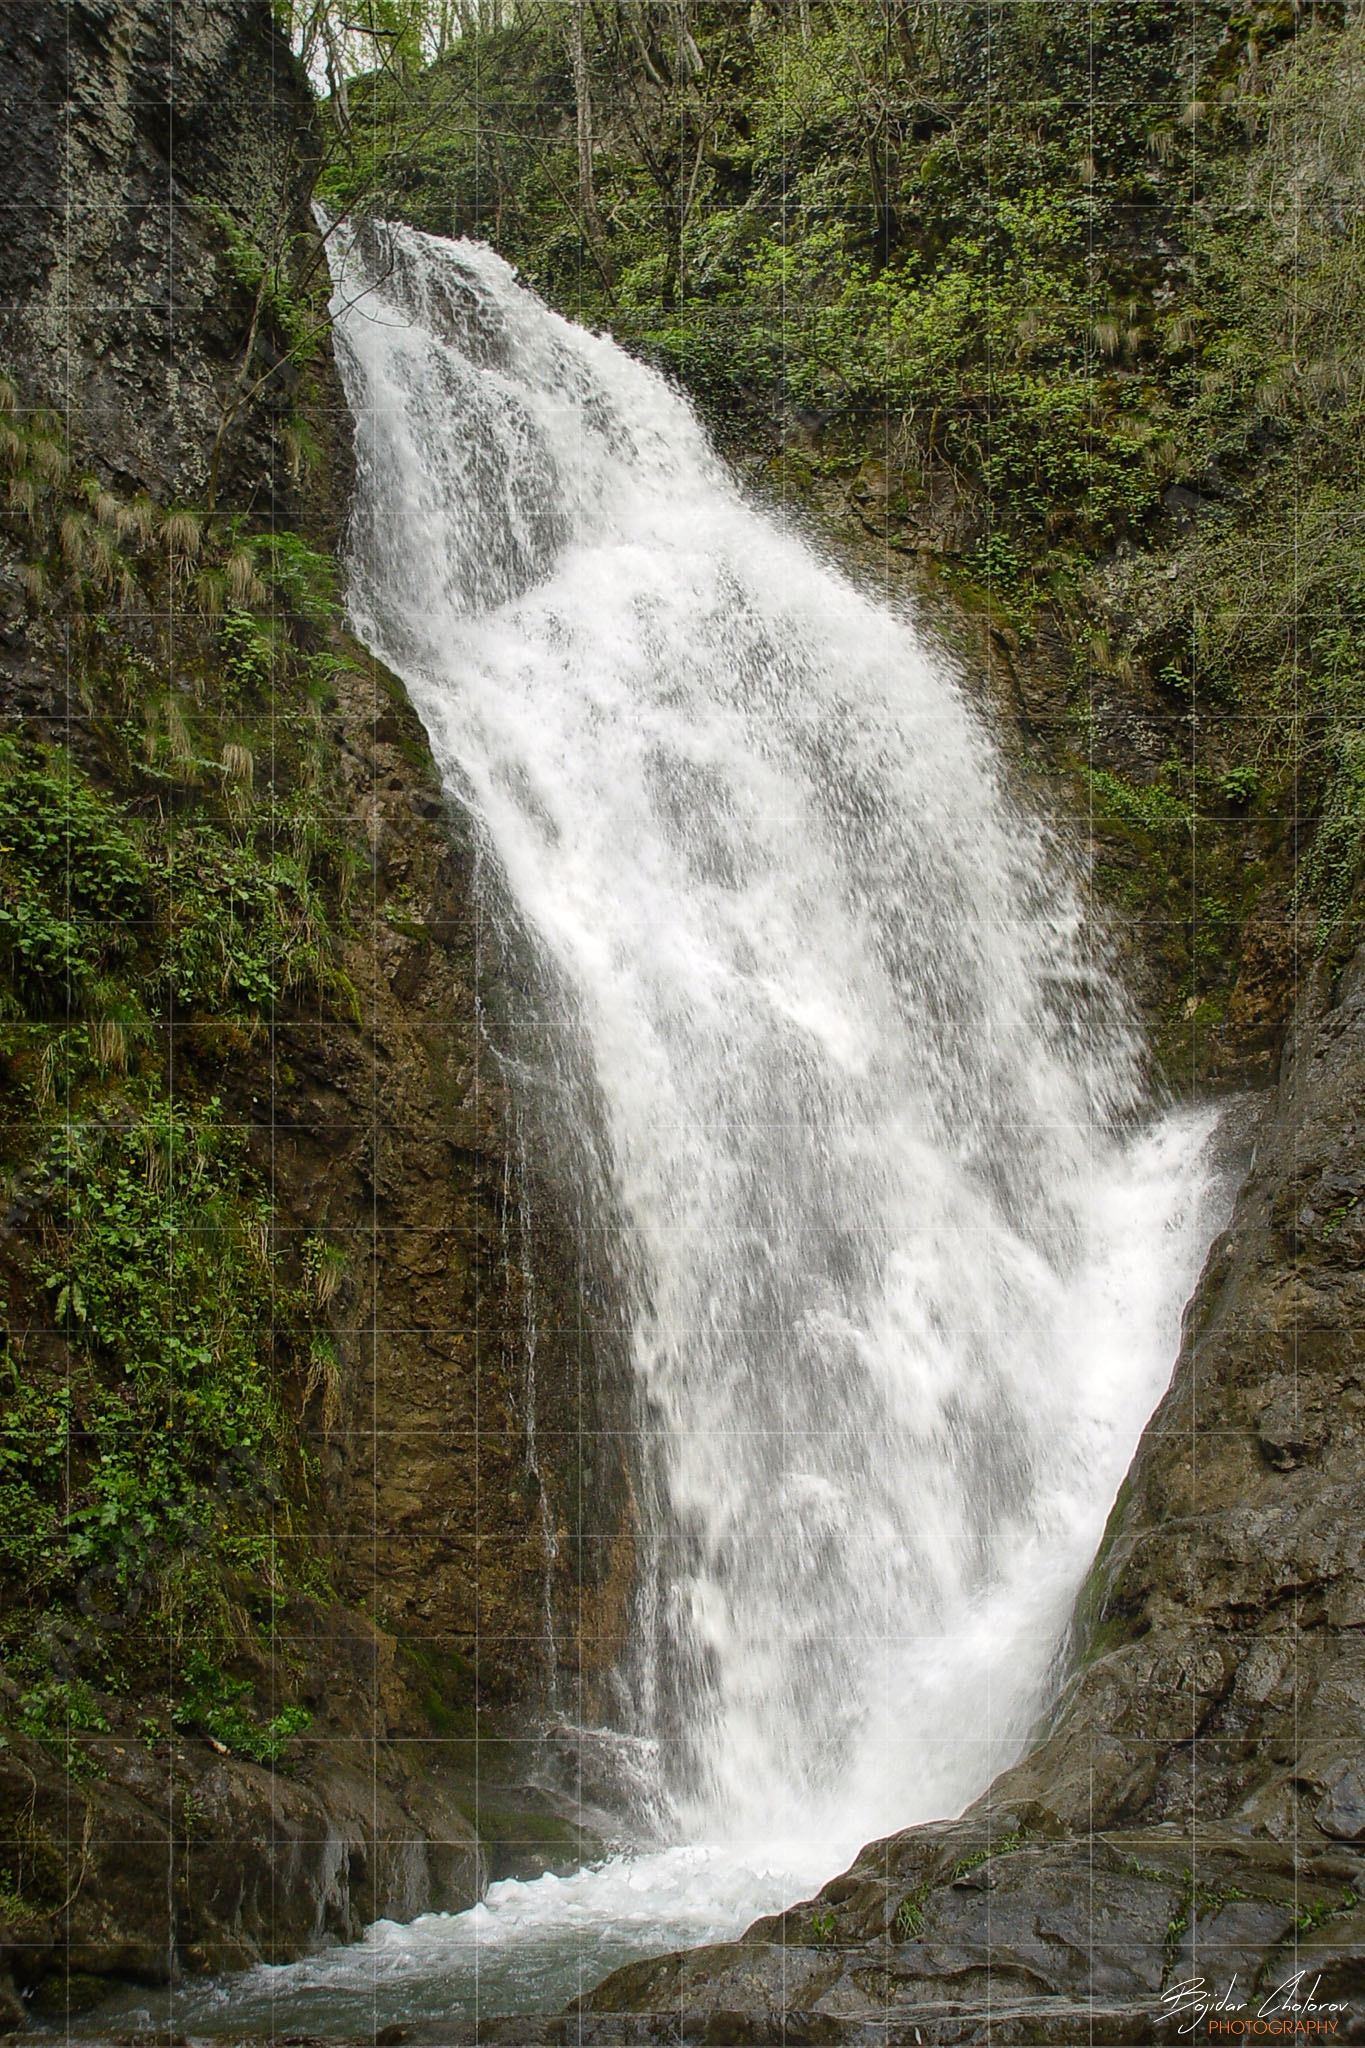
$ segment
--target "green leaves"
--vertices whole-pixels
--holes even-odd
[[[0,974],[7,974],[20,1007],[31,1017],[51,1016],[86,1001],[103,964],[127,950],[127,926],[147,917],[149,876],[146,859],[120,808],[101,796],[58,750],[50,749],[24,760],[14,749],[0,757]]]
[[[35,431],[5,426],[14,398],[0,379],[0,420],[26,482],[43,466],[45,525],[21,519],[27,539],[50,542],[47,584],[29,599],[68,629],[76,571],[56,546],[91,557],[102,534],[120,534],[140,555],[132,603],[81,615],[72,672],[84,700],[79,766],[67,749],[0,737],[0,1074],[12,1093],[4,1162],[13,1235],[6,1268],[19,1297],[0,1330],[0,1652],[12,1674],[35,1684],[74,1666],[105,1691],[142,1690],[196,1648],[230,1661],[254,1597],[325,1583],[325,1566],[295,1532],[312,1460],[298,1423],[312,1396],[336,1264],[321,1243],[306,1273],[274,1256],[274,1207],[223,1098],[246,1095],[256,1076],[242,1057],[261,1026],[306,994],[311,1011],[356,1003],[339,964],[344,895],[359,854],[337,830],[327,719],[334,674],[335,563],[297,537],[122,499],[36,454]],[[234,1693],[219,1738],[268,1761],[301,1725],[300,1710],[260,1718]],[[323,1360],[324,1427],[339,1414],[340,1368],[334,1350]],[[192,561],[222,586],[214,605],[185,605]],[[158,633],[171,598],[175,641]]]
[[[264,857],[251,846],[233,846],[214,833],[191,828],[178,833],[169,854],[168,889],[172,913],[163,973],[177,1003],[218,1017],[249,1016],[267,1009],[291,990],[327,984],[331,936],[324,904],[300,866],[284,854]]]
[[[340,616],[341,608],[337,600],[337,572],[334,558],[310,548],[296,533],[284,530],[263,534],[255,543],[257,555],[284,606],[320,626]]]
[[[246,1704],[253,1690],[250,1680],[229,1678],[203,1650],[195,1649],[188,1658],[184,1678],[184,1692],[173,1708],[172,1716],[175,1726],[204,1733],[217,1743],[264,1764],[276,1763],[285,1751],[290,1740],[310,1727],[313,1714],[303,1705],[289,1705],[263,1724]]]
[[[276,1302],[261,1249],[263,1200],[246,1165],[244,1137],[227,1125],[216,1100],[189,1114],[153,1095],[115,1125],[62,1130],[54,1146],[56,1252],[44,1277],[56,1321],[87,1370],[57,1396],[28,1392],[0,1418],[0,1465],[23,1466],[32,1483],[31,1509],[48,1488],[66,1495],[59,1545],[51,1506],[36,1518],[50,1570],[102,1613],[116,1615],[185,1553],[269,1525],[289,1438],[270,1372]],[[32,1559],[33,1541],[20,1526],[0,1534],[0,1570],[19,1571]]]

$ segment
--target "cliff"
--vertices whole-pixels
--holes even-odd
[[[9,8],[0,87],[16,180],[0,283],[0,715],[0,1043],[4,1083],[0,1543],[0,1940],[24,2014],[66,2020],[108,1983],[290,1955],[384,1915],[469,1903],[488,1874],[574,1857],[583,1841],[528,1730],[548,1710],[592,1720],[628,1622],[634,1535],[627,1373],[568,1195],[535,1167],[555,1151],[516,1126],[493,1019],[534,994],[526,951],[474,882],[487,850],[439,786],[402,689],[340,630],[335,564],[350,458],[322,320],[323,261],[307,198],[373,179],[339,155],[262,3],[77,0]],[[812,1900],[729,1945],[620,1972],[561,2019],[489,2024],[488,2039],[913,2041],[1159,2039],[1161,1989],[1186,1967],[1267,1985],[1311,1967],[1328,1999],[1361,1992],[1358,1126],[1365,1079],[1359,913],[1355,275],[1338,248],[1359,180],[1350,89],[1360,32],[1339,9],[1210,6],[1186,43],[1187,7],[1122,1],[1106,18],[1114,126],[1085,139],[1077,51],[1043,9],[906,9],[855,94],[830,104],[819,79],[850,61],[817,3],[808,56],[776,5],[693,9],[699,72],[661,29],[631,57],[619,9],[588,53],[602,94],[611,63],[677,156],[632,141],[623,103],[599,108],[623,190],[602,210],[619,247],[604,274],[572,222],[573,122],[565,51],[526,15],[492,50],[498,93],[471,100],[461,66],[490,59],[479,38],[427,83],[480,116],[398,156],[393,202],[426,226],[492,229],[547,289],[688,377],[759,490],[818,514],[867,575],[939,608],[1086,855],[1174,1085],[1279,1079],[1235,1218],[1200,1284],[1172,1390],[1149,1430],[1077,1613],[1077,1673],[1031,1754],[960,1821],[889,1837]],[[1288,270],[1273,224],[1236,247],[1209,227],[1289,159],[1302,164],[1293,263],[1336,280],[1291,351],[1271,316]],[[816,223],[793,275],[784,224],[797,202]],[[508,117],[502,96],[550,112],[539,137]],[[1184,207],[1196,159],[1227,179]],[[478,121],[503,122],[492,179]],[[1299,871],[1299,827],[1324,823]]]
[[[0,1401],[0,1963],[34,2015],[67,2019],[108,1982],[292,1956],[371,1920],[472,1904],[489,1873],[578,1860],[582,1833],[523,1735],[547,1710],[586,1715],[623,1634],[631,1580],[633,1494],[624,1454],[581,1459],[581,1428],[621,1444],[622,1373],[567,1202],[535,1168],[488,1024],[490,987],[525,978],[514,928],[479,909],[473,829],[444,797],[403,689],[341,631],[335,558],[349,470],[348,428],[325,334],[325,257],[307,209],[324,147],[310,94],[265,5],[75,0],[7,9],[0,96],[14,174],[0,277],[0,455],[8,485],[0,513],[0,1078],[4,1087]],[[524,1333],[535,1320],[535,1389],[527,1383]]]

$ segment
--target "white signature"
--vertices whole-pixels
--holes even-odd
[[[1237,1975],[1233,1976],[1224,1993],[1209,1989],[1203,1976],[1189,1976],[1173,1982],[1160,1996],[1168,2015],[1181,2015],[1185,2021],[1177,2030],[1180,2035],[1192,2034],[1205,2022],[1209,2038],[1252,2039],[1287,2037],[1331,2039],[1338,2034],[1339,2017],[1348,2011],[1348,2004],[1318,2000],[1321,1976],[1308,1983],[1306,1970],[1284,1980],[1255,2003],[1237,1996]]]

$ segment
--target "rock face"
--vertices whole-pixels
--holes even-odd
[[[341,1367],[336,1416],[314,1426],[324,1493],[319,1534],[341,1602],[291,1600],[270,1659],[244,1644],[265,1695],[288,1683],[314,1720],[277,1773],[188,1736],[141,1738],[133,1712],[84,1740],[75,1781],[47,1747],[15,1738],[0,1753],[0,1860],[60,1906],[10,1920],[0,1899],[0,1962],[48,2017],[80,2008],[110,1976],[160,1982],[177,1969],[209,1970],[293,1957],[324,1941],[354,1938],[368,1921],[471,1906],[491,1876],[573,1867],[598,1844],[553,1789],[553,1760],[536,1733],[549,1706],[590,1719],[624,1636],[633,1572],[633,1499],[624,1452],[599,1456],[594,1485],[584,1482],[578,1426],[619,1444],[624,1425],[610,1428],[613,1354],[605,1337],[593,1353],[596,1306],[553,1189],[537,1182],[516,1154],[511,1102],[482,1024],[477,978],[497,957],[472,893],[473,849],[440,793],[418,722],[393,677],[357,659],[333,710],[338,806],[363,828],[374,857],[345,961],[361,1000],[358,1021],[283,1022],[225,1077],[287,1239],[323,1228],[347,1255],[331,1315]],[[528,1415],[523,1343],[529,1313],[539,1330],[537,1412]]]
[[[282,292],[317,258],[306,213],[320,148],[305,83],[265,4],[211,0],[16,0],[6,8],[0,63],[0,116],[7,138],[6,232],[0,247],[0,359],[23,376],[25,390],[68,419],[114,481],[150,489],[157,498],[202,504],[216,465],[219,496],[262,515],[295,511],[299,500],[284,465],[273,460],[274,430],[289,414],[299,373],[252,323],[261,260],[277,268]]]
[[[1329,1787],[1359,1758],[1365,1723],[1365,1483],[1362,1477],[1362,1371],[1365,1366],[1365,1276],[1361,1269],[1365,1159],[1365,957],[1357,953],[1333,991],[1315,985],[1300,1006],[1279,1089],[1259,1131],[1255,1160],[1228,1232],[1215,1244],[1186,1318],[1185,1339],[1172,1386],[1149,1426],[1082,1599],[1077,1638],[1082,1668],[1046,1745],[1014,1775],[1015,1790],[1036,1786],[1050,1813],[1067,1825],[1093,1809],[1106,1823],[1129,1819],[1224,1821],[1275,1840],[1356,1839],[1333,1816]]]
[[[1176,1987],[1197,1978],[1235,2021],[1288,2019],[1296,1976],[1340,2039],[1365,2039],[1365,1512],[1361,1481],[1362,1378],[1365,1373],[1365,951],[1332,987],[1318,980],[1305,992],[1230,1227],[1214,1246],[1191,1306],[1173,1384],[1147,1429],[1076,1611],[1076,1673],[1032,1751],[959,1821],[912,1829],[871,1845],[813,1901],[756,1925],[737,1943],[623,1969],[536,2034],[520,2021],[486,2029],[488,2040],[750,2043],[1136,2042],[1188,2038],[1197,1992],[1181,2007]]]
[[[342,1369],[337,1417],[325,1430],[322,1458],[337,1589],[384,1631],[390,1670],[361,1691],[364,1713],[374,1692],[382,1730],[426,1740],[432,1762],[476,1784],[495,1874],[570,1857],[576,1840],[519,1804],[513,1790],[540,1761],[526,1744],[527,1720],[552,1703],[569,1720],[601,1715],[601,1691],[622,1644],[633,1580],[634,1499],[628,1463],[629,1373],[559,1191],[535,1172],[484,1017],[515,965],[474,887],[476,852],[468,822],[443,799],[421,727],[396,680],[369,660],[336,678],[337,800],[362,827],[372,856],[368,904],[357,914],[346,967],[360,1000],[360,1022],[282,1022],[249,1109],[277,1199],[301,1237],[321,1223],[344,1252],[344,1277],[330,1309]],[[346,1669],[310,1703],[323,1715],[337,1697],[337,1736],[355,1733],[354,1675]],[[535,1328],[535,1379],[527,1380],[527,1326]]]
[[[331,679],[317,737],[335,833],[358,853],[342,962],[355,1014],[285,1006],[267,1031],[201,1028],[198,1048],[270,1194],[282,1273],[319,1232],[336,1255],[326,1311],[337,1364],[330,1389],[304,1395],[297,1421],[309,1493],[287,1507],[317,1548],[327,1590],[292,1594],[268,1655],[244,1628],[237,1668],[265,1719],[288,1702],[313,1716],[276,1767],[258,1765],[175,1718],[166,1697],[104,1699],[105,1728],[50,1742],[24,1732],[18,1681],[0,1681],[0,1995],[9,1973],[37,2010],[58,2018],[92,2002],[110,1976],[146,1980],[297,1955],[373,1920],[470,1906],[491,1875],[577,1864],[587,1842],[566,1801],[539,1784],[554,1772],[537,1732],[549,1714],[592,1719],[625,1630],[635,1564],[627,1370],[565,1196],[538,1170],[485,1018],[523,970],[506,920],[483,909],[471,825],[443,796],[420,726],[397,682],[336,628],[314,652]],[[299,366],[279,342],[316,304],[321,253],[307,208],[319,151],[310,98],[263,0],[73,0],[59,6],[6,7],[0,92],[13,180],[0,259],[0,361],[23,395],[59,411],[76,462],[116,491],[267,522],[302,528],[313,546],[337,546],[350,458],[345,409],[326,349]],[[79,633],[20,597],[20,555],[0,532],[0,728],[28,744],[60,747],[122,800]],[[25,1276],[20,1203],[0,1247],[12,1312]],[[80,1649],[53,1638],[53,1677],[85,1680]],[[186,624],[213,688],[213,626]],[[270,319],[261,318],[260,256],[272,264]]]
[[[305,1774],[287,1776],[190,1741],[168,1748],[108,1740],[92,1754],[103,1776],[82,1786],[53,1771],[38,1745],[18,1745],[0,1760],[0,1801],[23,1814],[31,1845],[70,1840],[60,1873],[67,1892],[52,1932],[61,1938],[60,1964],[40,1931],[28,1928],[5,1944],[17,1983],[38,1992],[38,2012],[51,2018],[96,2000],[110,1976],[156,1985],[182,1970],[207,1971],[289,1959],[328,1941],[353,1939],[377,1916],[405,1920],[425,1911],[460,1911],[479,1898],[487,1867],[478,1837],[437,1774],[404,1771],[382,1754],[377,1780],[366,1756],[340,1744],[330,1759],[317,1749]]]

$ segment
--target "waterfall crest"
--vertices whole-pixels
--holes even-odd
[[[356,630],[406,680],[444,771],[473,804],[527,926],[573,1000],[555,1026],[598,1092],[642,1414],[660,1475],[629,1688],[634,1733],[655,1737],[681,1836],[828,1830],[831,1846],[960,1806],[1017,1748],[1041,1698],[1069,1604],[1143,1422],[1163,1386],[1216,1197],[1207,1117],[1175,1117],[1137,1134],[1139,1042],[1046,838],[1008,799],[991,744],[948,666],[909,621],[873,602],[742,498],[683,400],[645,366],[546,310],[487,248],[373,226],[335,232],[335,339],[357,432],[358,477],[348,590]]]

